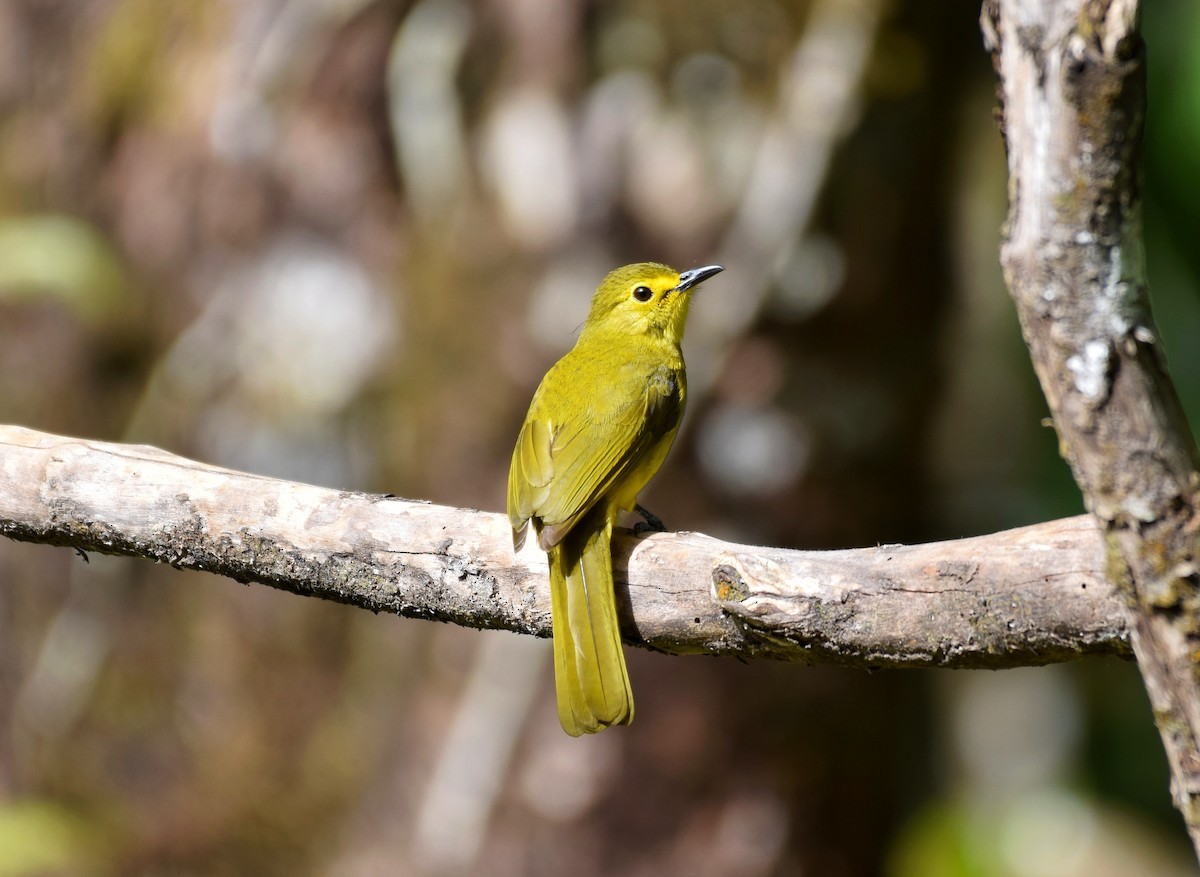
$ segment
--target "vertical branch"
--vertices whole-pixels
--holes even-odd
[[[1106,534],[1109,574],[1136,610],[1134,648],[1169,759],[1174,799],[1200,852],[1200,694],[1194,657],[1200,648],[1200,595],[1197,588],[1198,473],[1196,447],[1170,379],[1149,311],[1141,232],[1139,167],[1145,106],[1144,48],[1138,29],[1136,0],[985,0],[981,22],[999,74],[1009,172],[1010,211],[1000,261],[1067,460],[1088,506]]]

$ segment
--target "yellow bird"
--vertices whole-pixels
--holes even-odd
[[[639,493],[661,465],[677,433],[686,403],[686,370],[680,346],[693,287],[724,269],[717,265],[680,272],[659,263],[638,263],[613,270],[600,284],[578,341],[547,373],[535,393],[512,455],[507,502],[515,549],[520,550],[532,523],[540,547],[547,552],[552,600],[554,663],[559,719],[566,733],[574,736],[632,722],[634,707],[616,614],[610,546],[612,530],[620,510],[633,510]]]

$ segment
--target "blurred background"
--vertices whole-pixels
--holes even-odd
[[[52,432],[152,444],[213,463],[327,485],[501,511],[511,445],[537,380],[571,342],[603,273],[633,260],[728,267],[695,296],[687,343],[692,403],[676,448],[643,500],[672,526],[758,544],[824,549],[984,533],[1082,511],[1079,496],[1062,462],[997,269],[997,247],[1006,204],[1003,151],[993,118],[995,85],[972,2],[853,0],[628,0],[598,4],[569,0],[8,0],[0,4],[0,420]],[[575,741],[558,729],[546,642],[388,617],[152,564],[3,541],[0,545],[0,875],[784,875],[926,877],[1197,874],[1135,666],[1118,660],[997,673],[863,672],[628,652],[639,712],[634,726]],[[1150,99],[1146,152],[1146,230],[1154,304],[1185,407],[1200,414],[1200,247],[1200,5],[1145,3]]]

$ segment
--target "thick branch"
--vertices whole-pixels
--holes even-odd
[[[1200,526],[1200,483],[1196,446],[1170,380],[1149,313],[1141,234],[1139,165],[1145,107],[1144,48],[1137,27],[1137,0],[988,0],[982,19],[1000,74],[1010,178],[1010,213],[1001,262],[1065,455],[1109,546],[1109,570],[1137,610],[1133,643],[1172,769],[1176,800],[1200,852],[1200,694],[1193,657],[1200,646],[1197,531]]]
[[[619,535],[614,553],[625,636],[631,642],[674,653],[700,652],[867,666],[1006,667],[1054,662],[1085,655],[1127,653],[1124,606],[1103,575],[1103,545],[1090,518],[1079,517],[977,538],[915,546],[889,546],[845,551],[807,552],[734,545],[694,533]],[[0,534],[23,540],[140,557],[402,615],[549,636],[550,624],[545,556],[532,546],[514,556],[506,517],[379,496],[331,490],[220,469],[146,447],[83,441],[0,425]]]

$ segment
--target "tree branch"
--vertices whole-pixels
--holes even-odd
[[[1145,107],[1144,48],[1137,25],[1137,0],[987,0],[981,20],[999,70],[1009,168],[1010,214],[1000,260],[1065,454],[1089,508],[1105,533],[1110,574],[1137,609],[1133,644],[1171,767],[1176,802],[1200,853],[1200,688],[1194,656],[1200,653],[1200,600],[1197,533],[1200,528],[1200,474],[1195,443],[1167,372],[1150,314],[1142,249],[1139,168]]]
[[[1042,664],[1088,655],[1127,654],[1126,609],[1104,576],[1102,544],[1094,522],[1083,516],[976,538],[922,545],[816,552],[742,546],[693,533],[617,535],[614,562],[626,640],[670,653],[710,653],[875,667],[1005,667]],[[148,559],[401,615],[544,636],[551,633],[545,556],[532,545],[514,556],[507,517],[381,496],[325,489],[221,469],[143,446],[100,443],[0,425],[0,534],[17,539]]]

